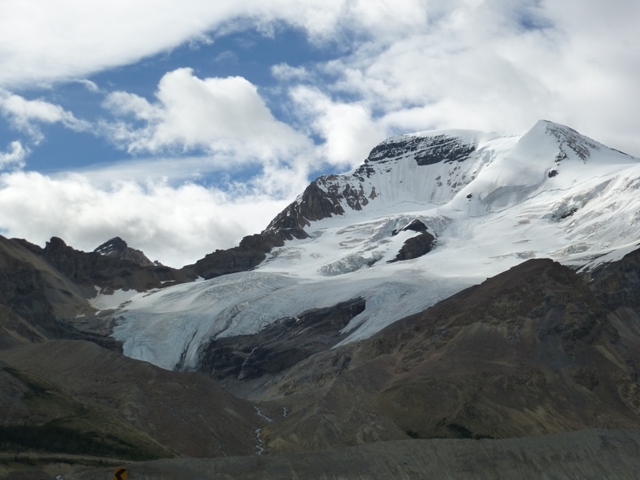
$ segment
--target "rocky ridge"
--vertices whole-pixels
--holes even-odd
[[[169,283],[174,284],[194,279],[181,271],[169,267],[153,265],[147,267],[136,261],[129,260],[118,256],[106,255],[96,252],[83,252],[66,245],[62,239],[53,236],[44,249],[34,248],[46,261],[85,291],[88,298],[95,296],[95,286],[106,292],[133,289],[139,291],[144,291],[154,288],[161,288]]]

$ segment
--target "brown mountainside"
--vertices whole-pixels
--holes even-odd
[[[230,455],[248,455],[255,452],[255,431],[263,422],[252,405],[227,393],[211,379],[199,373],[178,373],[164,370],[147,363],[133,360],[89,342],[65,340],[57,340],[0,350],[0,384],[4,385],[0,401],[3,413],[1,425],[23,425],[44,431],[56,427],[94,435],[108,442],[110,434],[123,451],[112,456],[126,457],[140,455],[155,457],[188,456],[197,457],[212,457]]]
[[[267,444],[274,452],[321,449],[328,447],[402,438],[509,438],[594,428],[640,428],[640,390],[634,358],[598,298],[575,272],[550,260],[531,260],[437,304],[424,312],[397,322],[370,339],[318,354],[296,365],[264,391],[262,397],[287,407],[290,412],[287,419],[265,429]]]
[[[65,334],[65,326],[59,319],[72,319],[79,315],[87,314],[93,311],[87,302],[81,289],[48,263],[42,256],[35,253],[20,241],[10,240],[0,236],[0,345],[6,346],[21,343],[39,342],[47,338],[56,338]]]

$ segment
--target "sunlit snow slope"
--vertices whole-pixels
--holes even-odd
[[[375,148],[364,164],[349,174],[319,178],[316,184],[343,208],[344,214],[306,223],[307,239],[289,241],[274,250],[256,270],[136,295],[116,313],[121,319],[112,336],[124,343],[124,354],[169,368],[196,369],[201,345],[213,337],[255,333],[273,321],[319,307],[326,307],[361,295],[366,301],[366,309],[347,326],[347,342],[370,336],[387,325],[530,258],[549,257],[576,268],[589,268],[601,262],[619,259],[640,241],[640,160],[593,141],[564,126],[541,121],[523,135],[508,136],[456,130],[428,132],[390,138]],[[407,239],[419,233],[400,230],[416,218],[422,221],[436,238],[435,249],[420,258],[390,263]]]

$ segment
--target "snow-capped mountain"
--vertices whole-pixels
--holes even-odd
[[[640,236],[637,190],[640,186],[640,161],[581,135],[567,127],[542,120],[524,134],[508,136],[461,130],[434,131],[393,137],[375,147],[363,164],[348,174],[321,177],[277,217],[261,235],[250,237],[258,252],[245,266],[256,268],[242,272],[231,256],[231,274],[137,294],[131,292],[113,316],[119,319],[112,336],[123,343],[124,354],[167,368],[195,369],[199,366],[203,349],[214,338],[253,334],[279,319],[294,318],[311,309],[327,307],[359,297],[365,300],[365,308],[344,329],[344,343],[369,337],[394,321],[418,312],[451,295],[528,259],[547,257],[583,271],[605,262],[616,260],[637,247]],[[93,305],[115,307],[102,297],[96,298]],[[218,257],[209,257],[209,265]]]

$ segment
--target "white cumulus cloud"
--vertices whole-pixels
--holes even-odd
[[[297,87],[292,89],[291,96],[301,110],[300,115],[307,119],[311,130],[325,140],[319,147],[321,157],[330,165],[353,168],[364,160],[372,148],[386,137],[386,129],[373,120],[371,112],[365,102],[355,102],[347,103],[333,100],[328,96],[317,89],[305,87]]]
[[[165,74],[159,83],[156,95],[158,101],[151,103],[139,96],[124,92],[112,92],[103,103],[105,107],[122,118],[121,122],[105,126],[111,139],[132,153],[143,152],[156,153],[166,149],[171,149],[186,152],[196,149],[203,149],[210,152],[238,153],[237,160],[248,159],[273,159],[279,157],[290,158],[295,152],[311,146],[307,138],[273,116],[253,84],[241,77],[213,78],[201,79],[193,75],[192,69],[183,68]],[[127,121],[127,117],[144,122],[141,128]]]

